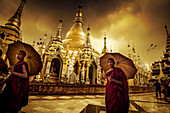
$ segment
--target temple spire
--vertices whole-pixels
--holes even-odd
[[[165,27],[167,36],[169,35],[167,25],[165,23]]]
[[[20,30],[21,22],[21,16],[24,6],[24,5],[26,2],[26,0],[21,0],[21,1],[20,5],[15,13],[8,21],[5,25],[5,26],[16,29],[18,32]]]
[[[91,47],[90,38],[89,39],[90,35],[90,25],[88,25],[87,32],[86,45],[86,47]]]
[[[81,0],[78,6],[78,10],[76,14],[76,17],[74,22],[81,22],[83,25],[82,16],[82,2]]]
[[[56,39],[61,41],[61,31],[63,22],[62,18],[60,18],[57,31],[56,38]]]
[[[165,25],[166,32],[167,36],[166,43],[166,47],[165,48],[166,52],[170,51],[170,45],[169,47],[170,43],[170,40],[169,42],[170,38],[170,34],[169,34],[167,26]]]
[[[108,50],[106,46],[106,33],[104,33],[104,47],[102,51],[102,54],[106,53],[107,51],[108,53]]]
[[[136,53],[134,45],[134,42],[133,45],[132,51],[133,51],[132,59],[136,66],[136,61],[137,61],[136,57]]]
[[[131,53],[129,41],[128,42],[128,56],[131,60]]]

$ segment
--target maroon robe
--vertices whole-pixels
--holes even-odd
[[[128,113],[129,105],[129,100],[128,89],[128,85],[126,76],[122,70],[118,68],[114,68],[114,69],[110,71],[107,73],[107,77],[110,76],[115,79],[123,82],[123,85],[120,85],[112,81],[110,82],[107,78],[106,91],[106,107],[107,113]]]
[[[29,88],[28,83],[29,85],[29,77],[25,78],[22,78],[18,76],[12,74],[8,79],[6,83],[6,86],[0,97],[0,111],[11,111],[9,112],[13,111],[17,111],[21,110],[22,107],[28,104]],[[27,63],[23,61],[19,61],[14,67],[14,72],[23,73],[22,70],[22,65],[26,65],[25,66],[28,73],[28,67]]]

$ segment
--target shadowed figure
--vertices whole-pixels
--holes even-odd
[[[110,58],[108,60],[108,64],[110,67],[110,68],[106,73],[107,78],[106,91],[106,109],[107,113],[128,113],[129,107],[129,100],[128,89],[128,85],[126,76],[123,71],[119,68],[115,68],[114,65],[114,59]]]
[[[1,58],[2,56],[2,50],[0,49],[0,77],[3,73],[6,74],[8,73],[8,67],[4,60]]]
[[[159,96],[161,99],[161,85],[157,80],[155,84],[156,88],[156,96],[158,99],[158,93],[159,91]]]
[[[2,93],[0,97],[0,112],[3,113],[9,112],[10,113],[19,113],[17,112],[21,110],[21,108],[28,104],[29,89],[28,82],[29,84],[28,69],[27,63],[24,60],[24,58],[26,55],[25,51],[20,50],[17,54],[16,56],[19,61],[10,69],[11,73],[11,75],[6,81],[6,86]]]

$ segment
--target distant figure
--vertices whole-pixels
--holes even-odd
[[[10,69],[11,73],[11,76],[7,79],[6,84],[6,86],[2,93],[2,95],[0,97],[0,112],[3,113],[9,112],[10,113],[19,113],[17,112],[21,110],[21,108],[28,104],[29,89],[28,82],[29,84],[28,70],[28,66],[26,62],[24,60],[25,55],[26,57],[26,52],[21,50],[17,53],[17,55],[16,56],[19,61]]]
[[[162,92],[164,95],[164,99],[167,100],[168,92],[168,82],[169,81],[165,80],[163,86]]]
[[[6,74],[8,73],[8,67],[4,60],[1,58],[2,56],[2,50],[0,49],[0,75],[1,77],[3,73]]]
[[[156,88],[156,96],[158,99],[158,93],[159,91],[159,96],[161,100],[161,86],[159,82],[157,80],[155,84]]]
[[[114,65],[114,59],[110,58],[108,60],[108,64],[110,67],[110,68],[106,73],[107,77],[106,92],[106,109],[107,113],[128,113],[129,107],[129,100],[128,89],[128,85],[126,76],[122,70],[118,68],[115,68]]]

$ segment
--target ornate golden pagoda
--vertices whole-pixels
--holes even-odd
[[[0,31],[1,37],[4,41],[4,43],[8,44],[13,43],[13,42],[18,40],[22,40],[20,37],[20,33],[21,19],[21,15],[24,7],[25,1],[23,0],[20,4],[20,5],[15,13],[8,21],[5,25],[6,26],[0,26]]]
[[[137,57],[136,52],[134,45],[133,44],[132,52],[131,54],[131,50],[130,46],[131,47],[128,41],[128,57],[134,62],[135,66],[137,69],[138,70],[133,79],[128,79],[128,82],[129,86],[146,86],[148,82],[148,75],[149,73],[146,69],[145,63],[144,65],[141,60],[139,54]]]
[[[165,27],[167,38],[166,42],[165,51],[163,51],[163,58],[162,56],[160,61],[156,61],[153,63],[152,64],[152,73],[153,71],[152,76],[158,78],[159,78],[164,75],[165,76],[170,76],[170,34],[169,34],[167,26],[165,24]]]
[[[45,49],[45,52],[42,59],[43,63],[43,68],[41,72],[41,76],[42,78],[47,75],[51,76],[49,78],[51,82],[58,82],[71,83],[71,84],[75,83],[96,84],[100,83],[100,76],[101,72],[100,65],[100,53],[93,48],[92,47],[90,40],[90,27],[88,26],[86,35],[84,32],[82,17],[82,6],[81,2],[78,6],[78,12],[76,13],[76,17],[74,21],[72,28],[68,31],[64,40],[62,40],[61,36],[62,22],[63,22],[60,18],[57,31],[56,36],[52,37]]]

